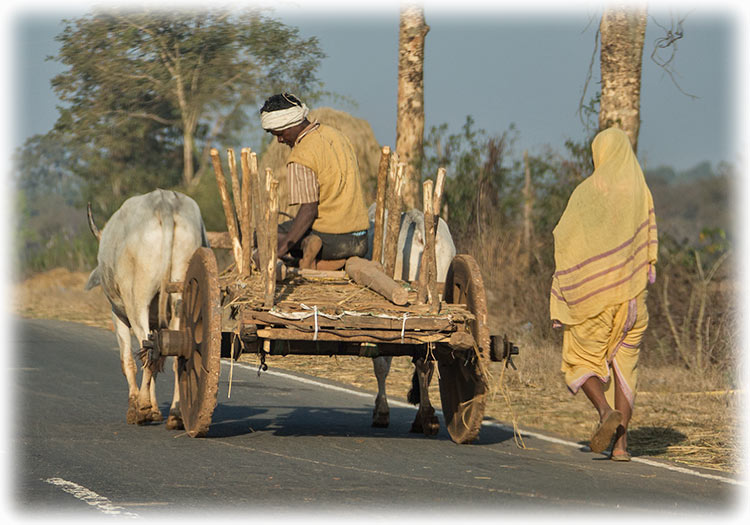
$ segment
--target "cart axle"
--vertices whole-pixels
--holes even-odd
[[[148,357],[149,361],[154,362],[163,356],[174,356],[178,357],[189,358],[193,351],[195,343],[189,333],[184,330],[173,330],[163,329],[161,330],[152,330],[149,335],[149,339],[143,342],[144,349],[148,350]]]

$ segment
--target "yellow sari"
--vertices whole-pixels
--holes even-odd
[[[574,393],[588,377],[595,375],[605,382],[610,379],[609,368],[619,354],[615,367],[622,379],[635,392],[637,360],[637,348],[648,321],[644,292],[648,282],[653,282],[658,248],[656,224],[652,197],[627,135],[619,128],[610,128],[599,133],[591,144],[595,171],[575,189],[560,220],[554,230],[556,268],[550,294],[550,311],[551,319],[566,326],[563,347],[563,368],[568,386]]]

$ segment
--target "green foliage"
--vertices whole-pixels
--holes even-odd
[[[468,116],[459,133],[447,135],[447,124],[431,128],[425,143],[425,154],[423,164],[423,177],[434,177],[438,167],[445,167],[447,171],[444,194],[452,229],[460,234],[481,232],[483,227],[507,224],[519,206],[518,177],[513,177],[509,168],[503,166],[503,162],[512,144],[514,127],[500,136],[488,136],[484,130],[474,129],[474,119]]]
[[[472,117],[468,116],[459,133],[448,134],[447,124],[431,128],[425,143],[425,154],[423,168],[423,177],[434,177],[438,167],[445,167],[447,171],[446,185],[444,195],[450,226],[456,237],[481,234],[485,230],[512,229],[518,231],[522,220],[523,192],[526,166],[522,160],[513,158],[513,145],[518,138],[514,124],[500,136],[489,136],[484,130],[475,129]],[[527,155],[534,202],[531,219],[535,231],[551,233],[564,209],[571,192],[580,181],[594,170],[588,141],[577,143],[569,140],[565,143],[567,155],[562,155],[549,150],[539,155]],[[542,250],[541,256],[551,261],[551,250]]]
[[[323,55],[315,38],[300,39],[297,29],[288,27],[254,9],[239,11],[220,10],[169,12],[161,10],[126,11],[120,10],[97,11],[78,19],[65,21],[65,30],[58,36],[61,46],[57,60],[70,67],[52,80],[53,87],[64,104],[54,130],[77,157],[75,171],[90,184],[94,194],[111,187],[114,201],[156,186],[152,179],[163,181],[158,186],[171,187],[180,181],[186,186],[194,184],[210,164],[207,153],[209,147],[216,142],[229,142],[253,120],[261,98],[283,87],[306,95],[318,86],[316,70]]]
[[[96,244],[86,225],[85,205],[90,201],[99,227],[128,197],[161,188],[176,189],[192,195],[200,204],[208,229],[224,229],[224,218],[207,151],[215,144],[239,142],[239,136],[257,124],[257,110],[263,98],[284,88],[314,101],[319,85],[316,74],[323,55],[316,38],[301,38],[296,28],[288,27],[258,9],[186,11],[111,9],[64,21],[64,28],[57,38],[61,47],[55,59],[68,68],[52,80],[52,86],[62,102],[53,131],[30,138],[16,156],[14,177],[17,189],[16,265],[21,273],[63,265],[75,270],[95,265]]]

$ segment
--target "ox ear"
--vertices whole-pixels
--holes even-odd
[[[101,281],[99,271],[99,266],[92,271],[84,288],[87,291],[101,284]]]

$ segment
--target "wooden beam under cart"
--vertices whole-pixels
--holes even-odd
[[[346,316],[336,319],[332,319],[322,316],[318,316],[318,327],[341,329],[366,329],[389,330],[421,331],[426,332],[455,332],[464,324],[449,318],[427,317],[407,317],[405,322],[401,319],[370,316]],[[301,320],[291,320],[262,311],[243,311],[241,322],[244,325],[254,324],[281,325],[295,327],[303,329],[314,329],[315,320],[312,316]]]
[[[372,358],[384,356],[427,356],[427,351],[424,345],[380,343],[376,345],[362,344],[358,342],[324,341],[272,340],[268,351],[270,356],[301,355],[330,356],[354,356]],[[465,360],[473,352],[473,348],[455,349],[438,345],[431,352],[433,357],[445,359],[456,359]]]
[[[367,343],[386,343],[409,344],[443,343],[454,347],[463,349],[473,347],[473,337],[467,332],[461,332],[429,334],[419,334],[412,332],[407,332],[403,334],[397,330],[388,331],[382,330],[354,330],[340,329],[334,330],[304,331],[288,328],[264,328],[257,330],[256,337],[272,340],[307,341],[333,341]]]

